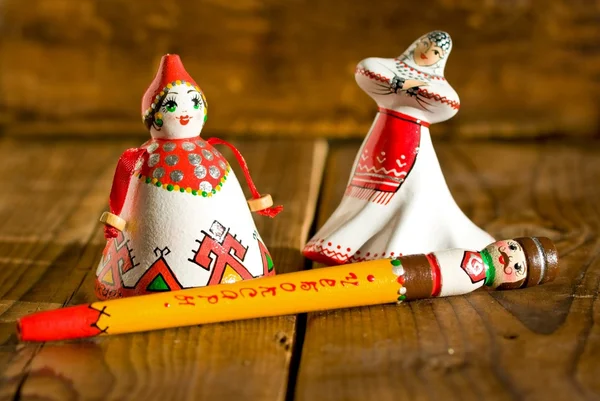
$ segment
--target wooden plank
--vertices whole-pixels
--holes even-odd
[[[438,143],[437,149],[448,183],[457,201],[470,217],[498,239],[526,235],[546,235],[557,243],[561,273],[554,283],[525,290],[498,292],[482,290],[465,296],[412,302],[408,304],[377,306],[309,314],[296,391],[296,399],[364,400],[431,399],[460,400],[498,399],[596,399],[600,397],[599,375],[600,339],[598,288],[600,280],[599,241],[600,215],[597,200],[600,196],[600,188],[595,184],[600,177],[600,146],[596,144],[577,144],[555,143],[542,144],[472,143]],[[319,220],[321,225],[339,202],[358,143],[334,147],[328,162]]]
[[[92,236],[100,228],[96,218],[105,206],[114,168],[114,160],[129,143],[121,141],[113,143],[93,141],[82,143],[67,141],[17,141],[5,139],[0,141],[0,168],[3,172],[4,190],[0,199],[0,305],[0,372],[4,371],[9,365],[30,359],[40,346],[21,347],[17,342],[15,332],[15,318],[39,310],[55,308],[66,304],[91,266],[82,262],[89,253],[89,243]],[[15,376],[11,379],[3,378],[0,394],[10,395],[16,391],[22,376]]]
[[[206,93],[209,105],[209,126],[220,132],[243,134],[313,136],[364,136],[372,120],[374,105],[355,83],[353,73],[357,62],[369,56],[396,57],[418,36],[434,29],[445,29],[453,36],[455,45],[445,74],[458,93],[464,106],[452,124],[436,129],[434,134],[480,137],[518,137],[556,134],[583,135],[597,133],[600,53],[598,43],[600,10],[593,1],[491,1],[426,0],[415,7],[399,1],[360,2],[299,0],[282,2],[277,0],[199,1],[121,0],[54,1],[38,0],[3,0],[1,6],[0,88],[11,95],[0,98],[0,120],[9,135],[68,133],[75,136],[105,133],[145,133],[139,118],[141,96],[151,80],[161,55],[169,52],[181,54],[190,73]]]
[[[64,399],[70,397],[85,400],[105,399],[110,400],[133,399],[155,400],[256,399],[283,400],[285,396],[289,365],[295,340],[296,320],[294,316],[282,317],[167,330],[148,333],[125,335],[66,343],[23,346],[12,359],[3,376],[7,393],[23,398],[38,398]],[[285,204],[285,211],[273,220],[256,216],[257,226],[270,250],[279,272],[303,269],[303,260],[299,251],[306,239],[314,211],[327,150],[325,141],[237,141],[236,143],[248,162],[257,186],[263,193],[271,193],[276,201]],[[99,260],[102,237],[99,231],[76,265],[87,270],[82,284],[69,300],[69,305],[93,301],[94,266]],[[226,157],[233,161],[232,155],[224,150]],[[242,173],[234,166],[239,178]]]
[[[14,306],[34,305],[38,303],[65,304],[83,277],[83,272],[76,271],[75,266],[91,236],[99,226],[96,217],[104,207],[113,173],[113,161],[128,143],[102,143],[95,141],[83,143],[42,141],[38,143],[6,140],[0,141],[0,161],[5,189],[0,200],[0,297],[3,303],[1,315],[4,322]]]

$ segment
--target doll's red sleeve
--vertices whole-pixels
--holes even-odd
[[[109,200],[109,205],[110,213],[118,216],[121,214],[125,201],[130,182],[135,169],[135,165],[139,158],[145,154],[146,150],[139,148],[132,148],[126,150],[121,156],[118,162],[115,172]],[[105,238],[115,238],[118,234],[117,230],[113,227],[105,226]]]
[[[207,143],[213,146],[216,145],[224,145],[230,148],[239,164],[244,174],[249,188],[252,194],[253,199],[257,199],[261,198],[261,194],[258,191],[250,175],[249,169],[246,162],[244,158],[237,148],[233,145],[221,139],[215,137],[207,139]],[[261,215],[270,217],[274,217],[283,210],[283,206],[279,205],[256,211],[257,213]]]

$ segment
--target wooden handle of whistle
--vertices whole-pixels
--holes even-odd
[[[104,224],[113,227],[119,231],[123,231],[126,225],[126,220],[125,220],[118,216],[109,212],[104,212],[101,216],[99,220]]]
[[[266,195],[259,197],[261,198],[254,199],[250,199],[247,201],[250,209],[253,212],[263,210],[273,206],[273,202],[272,198],[270,194],[266,194]]]

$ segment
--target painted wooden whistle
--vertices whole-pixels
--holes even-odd
[[[485,285],[495,289],[513,289],[538,285],[554,280],[558,272],[558,259],[555,245],[547,238],[526,237],[494,242],[479,252],[461,249],[442,250],[428,254],[402,256],[392,259],[385,259],[259,278],[252,280],[99,302],[32,314],[18,320],[19,338],[23,341],[52,341],[159,329],[245,319],[396,302],[469,293]]]

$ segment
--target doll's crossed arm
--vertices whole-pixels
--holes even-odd
[[[357,80],[361,77],[365,77],[371,82],[370,86],[364,89],[377,95],[382,95],[407,91],[408,89],[427,85],[427,83],[413,79],[407,79],[401,76],[398,71],[385,64],[384,59],[372,57],[363,60],[357,65],[355,73]]]

